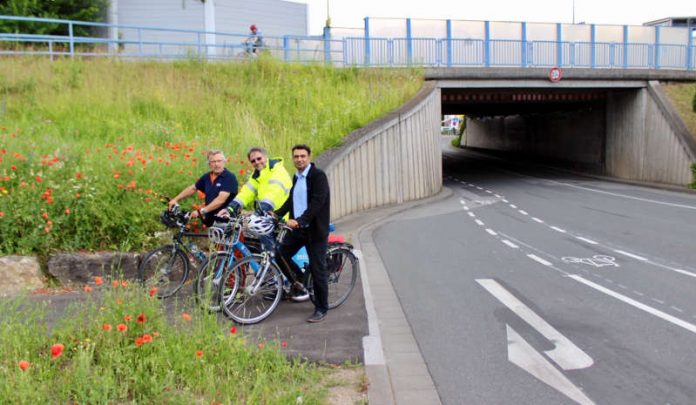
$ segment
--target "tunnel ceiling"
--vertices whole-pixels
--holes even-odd
[[[609,89],[536,89],[532,88],[514,89],[490,89],[442,88],[441,92],[442,102],[442,113],[448,115],[461,114],[473,117],[524,115],[529,114],[543,114],[562,111],[584,110],[603,106]]]

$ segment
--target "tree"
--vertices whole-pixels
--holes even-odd
[[[92,22],[102,22],[105,18],[109,0],[0,0],[0,15],[31,17],[72,20]],[[68,35],[69,29],[67,24],[58,23],[0,20],[0,33],[18,33],[44,35]],[[94,31],[94,27],[75,25],[73,29],[74,36],[90,36]]]

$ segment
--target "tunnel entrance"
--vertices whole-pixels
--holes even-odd
[[[604,173],[606,164],[607,101],[616,90],[604,89],[573,88],[551,89],[546,88],[466,89],[462,88],[450,89],[441,90],[443,114],[462,114],[466,116],[466,127],[461,140],[461,146],[524,158],[592,173]],[[622,88],[621,92],[634,91]]]

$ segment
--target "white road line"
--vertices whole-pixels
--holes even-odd
[[[520,248],[519,247],[519,246],[513,243],[508,240],[504,239],[501,240],[501,241],[508,246],[514,249]]]
[[[466,201],[462,199],[460,199],[460,204],[465,205],[466,205]]]
[[[598,242],[582,237],[576,236],[576,238],[580,240],[593,245],[597,245],[598,243]]]
[[[484,224],[481,220],[477,219],[474,221],[480,226],[484,226]]]
[[[532,221],[533,220],[539,223],[544,223],[544,221],[538,218],[534,217],[532,217]]]
[[[552,263],[549,262],[533,254],[527,254],[528,257],[546,266],[552,266]]]
[[[486,232],[493,236],[497,236],[497,233],[493,230],[489,228],[485,228]]]
[[[550,226],[550,228],[558,232],[562,233],[566,233],[566,230],[563,229],[555,226]]]
[[[559,184],[571,187],[608,195],[646,202],[663,205],[669,206],[689,209],[696,210],[696,206],[673,203],[632,196],[595,189],[590,188],[556,181],[547,179],[548,181]]]
[[[495,194],[493,195],[497,198],[502,198],[501,195],[497,194]]]
[[[663,305],[664,303],[665,305],[665,301],[655,298],[651,298],[651,300],[655,302]]]
[[[510,202],[506,199],[504,198],[500,200],[504,203],[508,203]]]
[[[588,355],[522,302],[496,281],[491,279],[477,279],[476,281],[484,288],[503,304],[540,333],[547,339],[554,344],[555,348],[545,352],[555,363],[565,370],[569,370],[580,369],[590,367],[593,363],[592,358]]]
[[[685,329],[696,334],[696,325],[677,318],[664,312],[639,302],[621,294],[597,284],[577,275],[568,275],[573,279],[606,294],[635,307]]]
[[[508,205],[513,209],[517,209],[517,206],[513,204]]]
[[[671,306],[672,309],[678,312],[682,313],[685,312],[681,309],[675,306]]]
[[[631,253],[616,249],[614,249],[614,252],[627,256],[633,258],[637,260],[644,261],[649,261],[646,258],[632,254]]]
[[[476,216],[475,213],[471,212],[468,212],[468,214],[470,217],[474,217]]]
[[[483,188],[479,186],[477,186],[475,187],[479,190],[483,190]]]
[[[523,210],[519,210],[519,213],[526,216],[527,215],[529,214],[527,212]]]
[[[486,191],[486,193],[492,194],[492,191],[488,190],[484,190]]]

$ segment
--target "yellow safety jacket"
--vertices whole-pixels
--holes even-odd
[[[269,159],[265,168],[261,171],[255,170],[249,180],[244,184],[239,192],[234,199],[245,208],[249,209],[254,208],[255,203],[267,203],[275,210],[282,206],[288,197],[292,184],[292,179],[284,167],[282,158]]]

